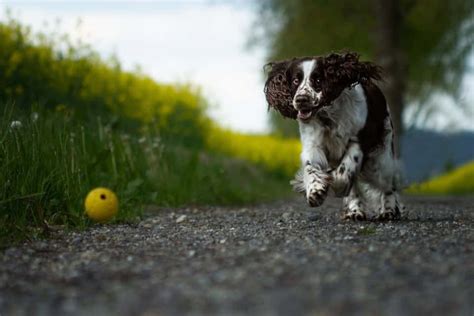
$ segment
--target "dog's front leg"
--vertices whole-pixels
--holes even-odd
[[[324,135],[324,131],[319,125],[300,123],[300,132],[302,145],[301,162],[302,166],[295,179],[291,182],[295,191],[305,194],[308,204],[313,207],[320,206],[325,200],[331,181],[331,176],[328,171],[329,167],[327,158],[323,148]]]
[[[316,142],[307,143],[303,142],[303,150],[301,155],[302,163],[302,179],[304,190],[308,204],[312,207],[316,207],[322,205],[327,195],[331,181],[331,177],[327,170],[328,170],[328,162],[322,147]]]
[[[363,158],[363,154],[359,144],[356,140],[350,140],[345,153],[339,165],[336,169],[332,171],[332,178],[333,182],[331,187],[337,197],[343,197],[348,196],[352,186],[355,178],[360,170]]]
[[[327,162],[325,163],[325,156],[318,156],[318,154],[324,154],[316,150],[312,155],[306,155],[303,149],[302,158],[302,167],[295,176],[295,179],[290,182],[293,186],[293,189],[297,192],[305,194],[308,204],[313,207],[320,206],[326,198],[331,181],[331,177],[327,169]]]
[[[331,181],[331,177],[329,173],[323,170],[320,166],[311,164],[310,163],[304,166],[303,175],[303,180],[305,185],[305,189],[306,197],[308,204],[312,207],[316,207],[322,205],[327,196],[328,191]]]

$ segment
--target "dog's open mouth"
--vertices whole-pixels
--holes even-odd
[[[304,120],[308,120],[312,115],[313,111],[310,109],[306,109],[308,110],[299,110],[297,115],[299,119]]]

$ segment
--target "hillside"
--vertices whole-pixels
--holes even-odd
[[[420,184],[415,184],[406,190],[408,193],[430,195],[453,195],[474,194],[474,161],[473,161],[445,174],[436,177]]]
[[[448,169],[456,167],[474,159],[474,133],[470,132],[463,132],[444,134],[432,131],[420,130],[408,130],[402,138],[402,158],[405,171],[405,177],[408,183],[422,181],[444,172]]]

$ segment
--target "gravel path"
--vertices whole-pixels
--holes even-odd
[[[184,314],[207,315],[211,314],[230,315],[474,315],[474,198],[405,198],[410,213],[400,222],[378,223],[374,222],[356,223],[339,221],[337,208],[339,201],[330,200],[320,209],[308,209],[300,200],[243,208],[207,208],[170,210],[164,209],[136,225],[98,226],[84,232],[59,235],[55,238],[4,250],[0,255],[0,315],[179,315]]]

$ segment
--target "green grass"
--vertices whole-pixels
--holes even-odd
[[[434,178],[420,184],[414,184],[405,191],[410,194],[439,195],[461,195],[474,194],[474,161],[473,161],[443,175]]]
[[[359,229],[357,233],[358,235],[365,236],[370,236],[376,234],[376,229],[373,227],[362,227],[364,228]]]
[[[283,197],[291,193],[288,180],[298,166],[297,155],[288,155],[299,151],[299,141],[284,141],[272,137],[240,134],[222,129],[207,116],[208,103],[197,87],[187,84],[168,84],[156,82],[139,70],[125,71],[116,58],[103,59],[91,46],[69,40],[65,34],[35,33],[10,17],[0,23],[0,159],[0,239],[5,241],[29,238],[45,234],[56,225],[79,230],[92,224],[83,214],[83,200],[89,190],[101,186],[109,187],[116,192],[120,200],[120,212],[114,222],[133,221],[140,217],[144,205],[172,206],[209,204],[216,205],[245,204]],[[15,106],[4,105],[13,99]]]
[[[162,140],[153,128],[141,128],[140,132],[131,130],[126,134],[123,128],[118,128],[116,120],[108,120],[98,117],[92,122],[77,121],[65,112],[39,112],[37,120],[35,112],[22,115],[17,113],[13,106],[5,106],[0,121],[0,206],[0,237],[4,242],[16,239],[31,238],[46,232],[51,225],[63,225],[67,228],[84,228],[92,223],[83,215],[83,199],[90,189],[100,186],[109,187],[118,194],[120,201],[120,211],[115,221],[133,221],[142,214],[143,205],[150,204],[161,206],[199,205],[208,204],[218,205],[250,203],[288,195],[290,190],[286,180],[273,174],[266,173],[252,164],[228,157],[212,155],[196,148],[179,146]],[[15,120],[21,122],[21,126],[16,126]]]

